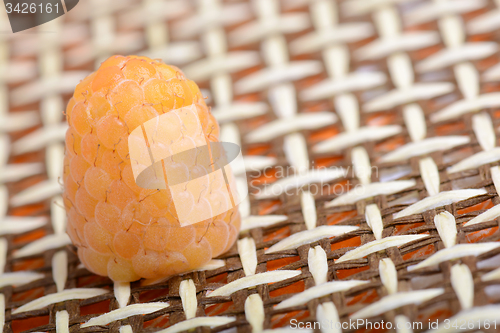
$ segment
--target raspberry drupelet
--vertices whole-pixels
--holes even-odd
[[[186,78],[178,68],[145,57],[131,56],[112,56],[101,64],[100,68],[80,82],[68,104],[66,112],[69,128],[66,134],[66,144],[64,168],[64,201],[68,217],[67,231],[78,252],[79,258],[88,269],[98,275],[109,276],[113,281],[127,282],[145,278],[160,278],[195,269],[229,249],[235,241],[240,227],[240,216],[236,207],[207,220],[181,227],[169,189],[146,189],[137,185],[132,170],[127,137],[136,128],[150,119],[179,108],[194,105],[207,142],[218,142],[219,128],[215,119],[209,111],[197,85]],[[187,187],[185,205],[205,204],[212,207],[221,205],[221,196],[217,194],[217,187],[227,185],[220,182],[210,182],[208,190],[200,194],[199,189]],[[182,131],[176,144],[187,149],[196,147],[188,129],[190,124],[172,125],[167,131]],[[208,172],[193,160],[179,165],[192,176],[197,177]]]

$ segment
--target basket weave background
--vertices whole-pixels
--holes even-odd
[[[497,136],[500,113],[498,38],[500,26],[500,1],[484,0],[424,1],[386,0],[299,0],[221,1],[148,0],[144,1],[81,0],[77,7],[61,18],[26,32],[11,34],[6,14],[2,11],[0,107],[0,266],[0,315],[6,331],[101,331],[124,332],[155,331],[186,320],[198,327],[192,316],[232,317],[236,320],[217,327],[199,326],[196,332],[223,331],[253,332],[287,326],[292,320],[348,323],[351,315],[363,309],[359,317],[392,323],[423,322],[423,326],[388,330],[406,332],[426,330],[428,322],[453,317],[465,320],[500,319],[500,246],[496,205],[500,203],[500,155]],[[178,66],[200,85],[221,125],[222,140],[240,142],[250,170],[247,176],[252,194],[258,192],[264,184],[283,179],[278,170],[303,170],[296,176],[288,171],[285,179],[303,180],[304,192],[274,193],[265,198],[251,194],[240,209],[244,221],[239,243],[213,263],[210,270],[188,273],[162,282],[142,281],[131,283],[129,303],[169,302],[169,307],[144,315],[137,315],[102,326],[80,328],[80,324],[95,316],[120,308],[115,296],[128,296],[127,285],[114,285],[109,279],[92,275],[80,264],[64,233],[65,219],[59,179],[63,162],[65,126],[62,112],[77,82],[112,54],[143,54]],[[36,298],[74,288],[106,288],[108,293],[80,300],[71,299],[20,313],[12,311]],[[258,286],[240,289],[229,296],[209,297],[214,289],[251,275]],[[308,289],[337,280],[366,280],[355,287],[339,287],[339,291],[306,297]],[[299,275],[262,284],[260,273],[278,270],[298,270]],[[267,248],[301,231],[306,240],[266,255]],[[333,238],[323,225],[359,226],[355,230]],[[348,261],[334,262],[349,250],[369,248],[379,246]],[[424,205],[412,215],[398,218],[395,214],[412,204]],[[291,307],[273,308],[292,294],[302,295]],[[434,264],[415,270],[407,268],[433,255]],[[331,171],[309,179],[305,169],[324,168]],[[324,204],[340,196],[341,204],[326,208]],[[485,211],[478,224],[463,225]],[[322,332],[364,331],[346,327]],[[341,196],[357,188],[360,197]],[[306,187],[321,180],[324,188]],[[331,176],[342,168],[343,175]]]

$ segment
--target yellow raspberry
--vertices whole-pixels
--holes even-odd
[[[200,120],[206,142],[218,142],[219,128],[215,119],[209,111],[196,84],[186,78],[178,68],[145,57],[129,56],[113,56],[101,64],[100,68],[78,84],[66,110],[69,127],[66,137],[66,152],[64,170],[64,201],[68,216],[68,233],[78,251],[79,258],[88,269],[96,274],[108,276],[114,281],[127,282],[143,278],[158,278],[180,273],[197,268],[229,249],[236,240],[240,225],[240,217],[236,207],[207,220],[181,227],[169,189],[145,189],[136,184],[129,154],[128,139],[131,132],[149,120],[176,109],[192,105]],[[186,186],[186,190],[181,193],[185,206],[206,210],[219,211],[232,206],[220,190],[224,183],[216,180],[197,160],[195,155],[185,154],[180,157],[174,155],[168,166],[177,172],[192,179],[209,174],[210,182]],[[172,141],[172,149],[182,151],[201,144],[192,123],[171,122],[164,130],[177,141]]]

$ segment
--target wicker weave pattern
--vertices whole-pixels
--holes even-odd
[[[197,332],[232,330],[258,332],[288,325],[291,320],[343,322],[360,318],[393,323],[394,332],[417,332],[423,329],[406,329],[404,323],[421,322],[452,317],[465,320],[500,319],[499,281],[500,153],[496,132],[499,122],[500,93],[495,92],[500,76],[497,35],[500,24],[500,0],[344,0],[289,0],[221,1],[147,0],[143,1],[86,0],[62,18],[38,28],[39,33],[0,34],[3,67],[0,100],[0,265],[0,323],[5,322],[4,331],[88,331],[139,332],[168,327],[167,332],[179,332],[198,327]],[[109,279],[92,276],[77,260],[65,231],[65,215],[60,194],[66,124],[61,113],[76,83],[103,60],[114,53],[139,53],[180,66],[187,76],[198,82],[220,123],[222,140],[242,145],[251,195],[239,206],[243,219],[240,239],[228,253],[210,263],[205,269],[160,281],[145,281],[114,285]],[[288,170],[267,188],[257,182],[275,170]],[[353,328],[325,330],[321,332],[353,332]],[[0,25],[9,32],[6,14]]]

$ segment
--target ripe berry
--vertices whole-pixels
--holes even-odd
[[[219,128],[215,119],[210,113],[196,84],[186,78],[179,69],[145,57],[129,56],[113,56],[101,64],[100,68],[78,84],[66,110],[69,127],[66,137],[66,152],[64,170],[64,200],[68,216],[68,234],[77,248],[80,260],[91,272],[108,276],[115,281],[126,282],[144,278],[159,278],[197,268],[229,249],[236,240],[240,224],[240,218],[237,208],[225,210],[232,205],[229,198],[222,189],[228,185],[206,168],[207,161],[195,154],[197,145],[218,141]],[[174,157],[164,160],[167,169],[176,175],[177,179],[194,178],[209,174],[210,180],[189,184],[184,191],[174,195],[181,199],[191,218],[196,218],[200,210],[213,212],[214,217],[194,224],[181,227],[175,207],[173,195],[169,189],[150,189],[139,187],[135,181],[128,144],[130,133],[149,120],[171,111],[193,105],[179,117],[174,117],[157,135],[156,139],[171,142],[168,151]],[[188,153],[176,156],[175,152],[194,149]],[[198,117],[202,131],[197,125]]]

